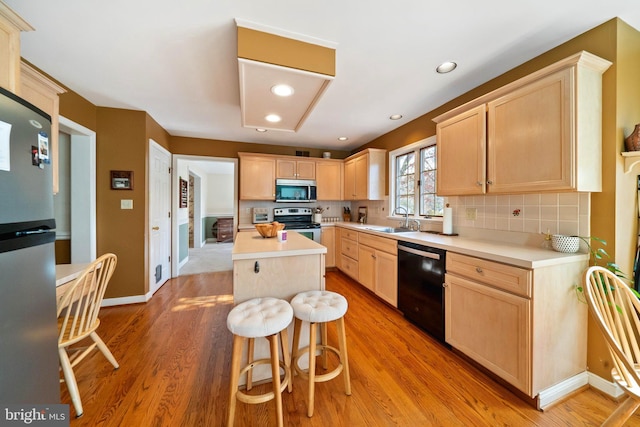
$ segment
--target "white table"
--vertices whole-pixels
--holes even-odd
[[[74,264],[62,264],[56,265],[56,298],[59,299],[64,293],[68,287],[69,284],[75,280],[90,263],[78,263]]]

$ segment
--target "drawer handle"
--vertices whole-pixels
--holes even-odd
[[[482,274],[483,272],[482,268],[480,267],[476,267],[476,269],[475,269],[477,273]]]
[[[254,268],[254,273],[258,274],[260,270],[260,268],[259,261],[255,261]]]

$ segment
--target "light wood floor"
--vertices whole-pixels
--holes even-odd
[[[354,282],[338,272],[328,272],[327,288],[345,295],[350,303],[346,323],[353,395],[345,396],[341,377],[316,386],[315,415],[307,419],[305,402],[306,390],[302,379],[295,377],[293,394],[283,393],[285,426],[597,426],[616,408],[616,403],[592,390],[586,390],[544,412],[539,412],[405,320],[398,312],[382,303]],[[120,369],[115,371],[99,352],[95,352],[75,369],[85,412],[83,417],[71,420],[71,426],[224,426],[227,408],[230,357],[232,338],[226,327],[226,316],[232,306],[232,272],[220,272],[179,277],[165,284],[147,304],[103,308],[100,315],[102,323],[98,331],[120,363]],[[273,426],[274,410],[272,401],[257,405],[237,404],[236,426]],[[62,403],[71,403],[66,386],[61,384]],[[640,426],[640,415],[635,415],[628,424]],[[335,342],[335,329],[329,327],[329,341]]]

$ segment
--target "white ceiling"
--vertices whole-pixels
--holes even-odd
[[[498,75],[616,16],[636,28],[640,28],[640,7],[636,0],[530,0],[516,1],[505,0],[432,2],[423,0],[382,1],[378,0],[180,0],[3,0],[37,30],[22,35],[22,56],[96,105],[146,111],[171,135],[327,149],[351,150],[410,121]],[[241,19],[336,43],[336,77],[298,132],[258,132],[241,126],[235,17]],[[440,75],[433,69],[446,59],[458,62],[458,67],[452,74]],[[397,122],[388,119],[389,115],[399,113],[405,117]],[[339,136],[349,136],[348,142],[337,141]]]

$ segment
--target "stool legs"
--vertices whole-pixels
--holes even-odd
[[[243,337],[234,334],[232,353],[231,372],[230,379],[230,394],[227,426],[232,427],[234,423],[236,402],[236,392],[237,394],[240,371],[241,354],[244,341]]]
[[[316,323],[310,323],[309,344],[309,362],[308,385],[308,417],[312,417],[314,410],[314,402],[315,380],[316,358],[316,333],[317,329],[316,327]]]
[[[274,398],[276,405],[276,409],[277,423],[278,427],[283,427],[282,396],[280,390],[281,383],[280,380],[278,346],[278,339],[277,335],[272,335],[267,338],[270,344],[272,378],[274,394]]]
[[[338,340],[340,366],[330,373],[317,376],[316,371],[317,330],[320,326],[321,343],[320,347],[321,351],[322,363],[323,368],[327,370],[327,354],[329,350],[336,351],[333,347],[328,346],[327,341],[327,326],[326,322],[321,323],[309,322],[309,344],[308,348],[309,358],[309,368],[307,374],[299,370],[300,374],[303,378],[306,376],[308,380],[308,388],[307,413],[308,417],[312,417],[314,412],[315,388],[315,383],[326,381],[337,376],[341,371],[344,377],[345,395],[351,395],[351,390],[344,320],[344,316],[336,320]],[[302,324],[302,320],[296,318],[294,321],[294,333],[292,355],[292,375],[299,369],[298,362],[298,358],[308,350],[305,347],[301,352],[299,348],[300,334]]]
[[[345,328],[344,321],[344,317],[342,317],[337,320],[337,328],[339,344],[340,356],[340,360],[343,366],[343,373],[345,385],[345,395],[351,395],[351,391],[350,378],[348,356],[347,349]]]
[[[251,374],[254,363],[254,340],[255,339],[234,335],[232,352],[229,405],[227,424],[230,427],[234,425],[236,402],[239,399],[248,403],[260,403],[272,399],[269,395],[273,395],[275,401],[277,422],[278,427],[283,427],[283,422],[282,387],[284,387],[280,379],[280,360],[278,346],[278,335],[280,335],[284,363],[285,375],[285,381],[288,381],[288,391],[291,392],[292,388],[291,367],[290,369],[291,357],[288,347],[288,334],[286,329],[276,334],[265,337],[269,342],[270,354],[270,363],[272,375],[272,380],[273,392],[258,396],[238,396],[238,389],[239,379],[241,375],[241,358],[244,341],[248,339],[247,367],[243,368],[247,371],[247,380],[246,391],[252,389],[252,376]],[[259,364],[267,359],[261,359],[254,364]]]

